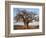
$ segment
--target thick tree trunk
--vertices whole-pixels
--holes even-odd
[[[28,27],[28,21],[27,23],[27,29]]]
[[[28,22],[24,22],[24,24],[27,28],[28,30]]]

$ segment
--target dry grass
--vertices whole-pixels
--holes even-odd
[[[28,26],[28,28],[25,24],[25,26],[21,26],[20,24],[20,26],[16,25],[15,24],[14,29],[37,29],[40,27],[38,26],[39,27],[34,26],[36,27],[32,28],[32,26]]]

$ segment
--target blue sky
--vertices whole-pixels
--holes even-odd
[[[25,9],[27,12],[32,12],[39,15],[39,8],[13,8],[13,16],[16,16],[17,13],[20,13],[18,12]]]

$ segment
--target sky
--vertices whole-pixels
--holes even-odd
[[[39,15],[39,8],[13,8],[13,16],[16,16],[17,12],[18,14],[20,10],[21,11],[25,9],[28,13],[31,12],[32,12]]]

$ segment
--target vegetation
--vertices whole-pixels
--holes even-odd
[[[26,10],[23,10],[16,15],[18,16],[15,16],[16,23],[17,22],[21,20],[19,19],[24,19],[22,21],[24,22],[24,26],[25,25],[28,27],[29,22],[32,22],[32,18],[31,14],[27,13]]]

